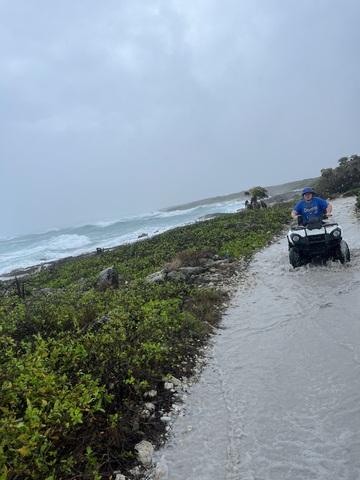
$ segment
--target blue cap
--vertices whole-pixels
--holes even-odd
[[[314,196],[315,192],[313,189],[314,188],[309,187],[305,187],[302,191],[302,195],[306,194],[307,193],[312,193]]]

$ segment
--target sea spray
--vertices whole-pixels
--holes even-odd
[[[218,202],[211,204],[198,205],[191,208],[179,208],[175,210],[158,211],[146,214],[124,217],[111,221],[102,221],[92,224],[87,224],[73,227],[51,230],[45,232],[0,239],[0,275],[4,276],[15,270],[23,269],[40,264],[54,261],[71,256],[75,256],[94,251],[98,248],[110,248],[120,245],[134,242],[142,238],[147,238],[164,232],[170,229],[207,218],[216,214],[232,213],[244,208],[244,199],[238,199],[225,202]]]

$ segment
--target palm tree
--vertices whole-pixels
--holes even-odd
[[[244,205],[248,208],[267,208],[267,205],[263,199],[268,197],[268,191],[263,187],[258,186],[252,188],[245,192],[245,195],[250,196],[251,196],[251,198],[250,203],[247,199]]]

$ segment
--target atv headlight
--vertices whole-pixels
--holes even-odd
[[[295,243],[297,243],[300,239],[301,237],[299,235],[295,234],[291,236],[292,241]]]
[[[339,238],[341,235],[341,231],[338,229],[336,229],[332,231],[331,234],[333,236],[336,238]]]

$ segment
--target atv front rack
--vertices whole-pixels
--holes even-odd
[[[317,224],[317,226],[315,227],[309,228],[309,224],[305,225],[297,225],[291,226],[291,230],[295,231],[307,229],[319,229],[325,227],[333,227],[338,226],[338,223],[334,222],[330,223],[322,222],[321,224]]]

